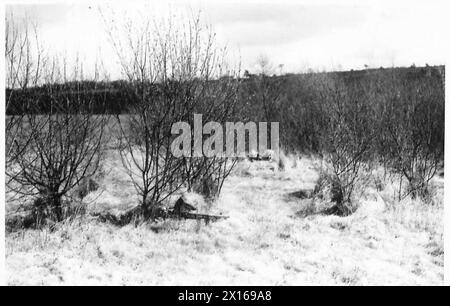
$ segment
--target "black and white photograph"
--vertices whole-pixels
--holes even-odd
[[[5,1],[1,3],[2,27],[0,39],[6,55],[1,63],[1,167],[1,277],[5,286],[204,286],[200,291],[180,289],[172,300],[208,303],[217,300],[275,302],[279,297],[266,286],[445,286],[444,249],[445,197],[444,157],[449,152],[445,136],[445,76],[449,47],[448,15],[450,11],[445,1],[374,1],[200,0],[84,1]],[[252,290],[223,291],[221,296],[207,292],[210,286],[251,286]]]

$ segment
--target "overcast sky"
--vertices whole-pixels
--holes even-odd
[[[445,64],[447,34],[445,33],[446,23],[446,11],[439,2],[422,1],[422,5],[411,2],[401,2],[396,5],[370,1],[339,1],[325,1],[239,1],[211,0],[171,1],[150,1],[149,5],[127,0],[120,5],[115,2],[100,5],[102,9],[107,6],[117,12],[127,9],[130,16],[138,12],[145,14],[162,16],[176,10],[185,11],[201,11],[205,20],[213,26],[220,43],[228,46],[231,61],[241,60],[243,69],[255,71],[256,58],[261,55],[267,56],[275,67],[283,63],[283,72],[302,72],[308,69],[323,70],[361,69],[365,66],[374,67]],[[79,4],[50,4],[9,6],[6,11],[13,10],[16,19],[26,15],[38,23],[40,28],[40,33],[48,48],[57,53],[74,53],[76,50],[89,65],[99,55],[111,70],[112,78],[116,77],[116,60],[107,41],[103,23],[99,16],[99,2],[84,1]]]

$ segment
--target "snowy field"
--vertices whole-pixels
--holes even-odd
[[[329,216],[309,213],[313,204],[310,199],[299,199],[289,194],[300,189],[313,189],[318,176],[318,161],[312,158],[291,156],[285,159],[285,170],[280,170],[274,162],[240,162],[232,175],[226,181],[220,197],[215,203],[208,205],[197,195],[188,193],[187,198],[201,211],[229,215],[228,219],[207,224],[196,220],[166,220],[156,224],[130,225],[121,228],[86,217],[58,226],[56,230],[28,230],[7,234],[6,245],[7,280],[10,285],[78,285],[282,285],[338,284],[351,285],[430,285],[443,283],[443,177],[435,178],[437,205],[431,206],[408,199],[400,203],[386,200],[393,197],[390,184],[381,193],[370,187],[360,199],[361,206],[356,213],[348,217]],[[137,203],[134,189],[121,169],[120,160],[110,154],[105,162],[104,175],[98,190],[87,197],[90,211],[124,211]]]

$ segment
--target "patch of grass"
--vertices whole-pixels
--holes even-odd
[[[6,247],[7,283],[13,285],[35,284],[152,285],[205,285],[342,284],[346,285],[425,284],[442,284],[443,266],[442,218],[444,205],[425,205],[419,201],[411,203],[403,202],[376,214],[362,208],[352,215],[342,217],[315,213],[329,205],[331,196],[322,188],[323,198],[308,199],[288,198],[287,194],[303,189],[313,189],[320,174],[314,168],[318,161],[313,158],[301,158],[296,169],[288,167],[282,172],[273,172],[267,169],[269,163],[252,164],[251,176],[244,176],[234,173],[225,183],[220,197],[208,207],[204,206],[213,213],[229,215],[228,219],[200,226],[196,220],[171,220],[118,227],[82,216],[66,223],[58,224],[52,232],[46,228],[39,230],[20,230],[6,235]],[[115,167],[116,172],[106,175],[104,196],[94,200],[87,209],[109,208],[122,212],[129,209],[126,200],[135,203],[136,199],[129,199],[134,192],[133,187],[122,182]],[[303,218],[295,217],[298,210],[303,211]],[[417,273],[416,264],[427,273]],[[385,193],[393,188],[387,183]],[[192,201],[200,195],[192,195]],[[443,196],[438,192],[436,198]]]

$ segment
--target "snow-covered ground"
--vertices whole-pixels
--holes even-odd
[[[192,202],[203,209],[225,214],[230,218],[205,225],[203,221],[190,220],[182,221],[168,220],[155,224],[119,228],[87,218],[61,225],[54,232],[30,230],[8,234],[6,238],[6,259],[9,285],[35,284],[67,285],[71,284],[182,285],[293,285],[316,284],[380,285],[393,284],[443,284],[443,205],[442,201],[443,180],[437,180],[440,205],[426,206],[418,201],[407,200],[394,205],[385,203],[381,194],[369,191],[361,201],[361,207],[356,213],[348,217],[300,214],[311,201],[290,197],[289,193],[305,188],[313,188],[318,176],[316,160],[304,157],[286,159],[285,171],[279,171],[276,163],[264,162],[241,162],[232,176],[226,181],[220,198],[209,208],[199,196],[191,195]],[[104,180],[99,191],[91,193],[91,209],[124,210],[135,204],[134,190],[120,170],[120,162],[110,157],[106,162]]]

